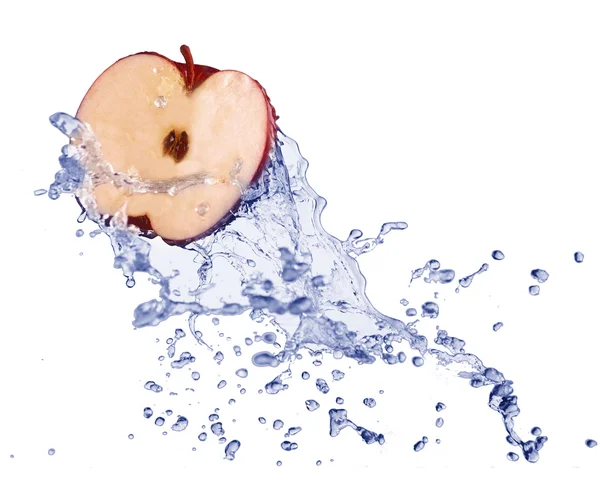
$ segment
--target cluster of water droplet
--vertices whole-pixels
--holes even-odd
[[[536,430],[535,439],[523,440],[516,431],[514,419],[521,413],[511,384],[498,369],[486,366],[477,356],[466,351],[464,341],[438,328],[432,343],[416,329],[414,321],[407,323],[375,310],[365,294],[365,280],[356,261],[359,256],[375,249],[389,232],[408,228],[406,222],[390,222],[383,225],[375,238],[364,238],[361,231],[353,230],[344,242],[326,233],[319,217],[326,203],[306,182],[307,163],[301,156],[295,143],[280,132],[269,164],[256,182],[243,190],[242,200],[233,221],[219,230],[182,248],[171,247],[163,264],[158,256],[149,257],[151,249],[165,247],[158,239],[141,238],[122,215],[110,219],[93,215],[93,187],[106,180],[133,193],[158,192],[176,193],[209,177],[193,176],[167,182],[141,182],[115,172],[102,158],[99,145],[90,129],[67,115],[60,113],[51,117],[51,123],[72,140],[59,159],[62,167],[48,191],[52,200],[64,193],[75,193],[84,207],[89,206],[88,215],[111,240],[115,256],[115,266],[123,271],[129,286],[133,286],[135,274],[148,274],[160,288],[159,297],[143,303],[135,309],[133,325],[137,328],[155,326],[171,318],[186,316],[187,329],[196,347],[213,350],[201,331],[201,321],[211,317],[215,326],[219,323],[218,316],[247,316],[256,323],[273,325],[284,343],[279,343],[277,334],[271,331],[244,340],[247,347],[257,340],[269,345],[271,349],[255,352],[250,359],[254,366],[275,368],[286,362],[288,368],[264,385],[264,393],[275,395],[288,388],[294,362],[302,358],[302,351],[307,350],[319,364],[325,352],[337,359],[347,357],[362,363],[373,363],[380,360],[389,365],[405,363],[410,349],[412,365],[419,368],[428,361],[447,367],[456,367],[457,374],[475,388],[486,387],[490,390],[488,405],[501,416],[510,444],[519,447],[527,461],[536,462],[547,438]],[[345,428],[353,429],[367,444],[386,442],[384,436],[354,423],[345,408],[333,408],[328,411],[331,437],[335,437]],[[192,380],[199,381],[200,373],[190,367],[197,360],[190,349],[177,353],[176,345],[187,335],[180,327],[168,341],[167,355],[173,370],[190,369]],[[412,273],[411,283],[420,277],[427,283],[451,284],[457,277],[453,269],[441,269],[440,262],[432,259]],[[225,446],[225,458],[232,461],[241,445],[237,439],[227,440],[224,427],[216,410],[208,416],[210,432]],[[289,428],[280,444],[282,451],[298,450],[298,443],[290,439],[302,429],[295,425]],[[440,313],[439,303],[428,301],[421,304],[421,320],[436,319]],[[456,292],[469,287],[475,277],[487,271],[491,266],[484,262],[477,272],[459,278]],[[188,428],[189,420],[180,414],[170,428],[176,433]],[[317,377],[315,387],[323,395],[330,391],[329,382]],[[161,393],[164,386],[149,379],[144,386],[150,392]],[[193,283],[179,283],[184,271],[197,271]],[[316,399],[305,399],[304,405],[310,413],[321,407]],[[550,276],[538,268],[530,273],[540,284]],[[248,375],[248,367],[239,367],[234,374],[243,381]],[[421,451],[429,440],[426,436],[414,445],[414,451]],[[369,408],[376,407],[376,399],[366,396],[362,403]],[[225,355],[218,349],[212,358],[220,365]],[[334,370],[331,381],[339,381],[345,376],[343,372]],[[145,407],[142,415],[149,420],[154,414],[152,407]],[[153,423],[160,428],[167,422],[163,416],[157,416]],[[497,249],[491,254],[494,260],[504,260],[504,254]],[[414,308],[406,308],[406,317],[415,317],[419,312]],[[275,430],[283,429],[284,422],[278,418],[272,425]],[[197,440],[206,441],[209,433],[201,430]],[[216,383],[219,390],[228,385],[225,378]],[[445,423],[439,416],[434,423],[438,429]],[[235,356],[241,355],[241,344],[234,346]],[[509,460],[518,460],[518,453],[508,453]],[[575,261],[583,262],[583,254],[575,253]],[[496,332],[504,325],[498,321],[492,328]],[[402,342],[408,349],[398,351],[395,347]],[[238,383],[237,388],[242,396],[247,391]],[[344,399],[337,396],[336,405],[344,405]],[[439,402],[435,410],[442,411],[446,406]],[[207,213],[201,203],[196,213]],[[308,380],[309,372],[302,372],[301,379]],[[260,425],[266,424],[264,417],[258,417]],[[174,413],[167,409],[167,418]],[[403,298],[402,306],[410,304]]]

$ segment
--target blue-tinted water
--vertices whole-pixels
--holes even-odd
[[[306,349],[312,357],[314,366],[320,366],[325,354],[337,359],[346,357],[364,364],[383,362],[392,365],[405,362],[408,357],[403,350],[394,355],[394,343],[403,342],[410,347],[412,364],[419,368],[427,362],[453,369],[474,388],[486,388],[489,393],[488,406],[497,413],[512,445],[517,446],[528,461],[536,462],[547,438],[538,434],[534,441],[522,439],[515,429],[515,419],[520,412],[512,384],[499,370],[486,366],[479,357],[466,351],[464,341],[440,329],[433,340],[429,340],[417,330],[415,321],[410,323],[379,312],[365,295],[365,282],[356,258],[377,248],[391,231],[403,231],[408,225],[401,221],[384,223],[376,237],[364,238],[361,230],[352,230],[344,241],[334,237],[323,228],[320,216],[327,202],[312,189],[306,179],[307,162],[302,157],[295,142],[279,131],[269,163],[256,183],[244,190],[241,202],[232,221],[212,234],[182,247],[168,247],[158,238],[143,237],[135,227],[127,225],[126,211],[122,210],[112,218],[102,217],[97,213],[93,188],[108,181],[133,193],[177,193],[194,183],[184,179],[175,183],[149,182],[114,171],[102,158],[101,148],[90,129],[66,114],[58,113],[51,117],[51,123],[71,139],[59,159],[61,167],[47,193],[51,200],[63,194],[75,194],[85,211],[84,219],[93,220],[112,243],[115,267],[123,272],[126,287],[135,287],[136,276],[148,275],[157,286],[157,297],[134,308],[133,326],[138,329],[158,325],[172,317],[187,316],[187,330],[198,345],[213,350],[203,339],[202,322],[208,318],[212,321],[212,330],[220,329],[219,317],[245,316],[258,323],[269,322],[269,331],[245,339],[245,345],[264,344],[269,350],[257,349],[252,358],[253,366],[274,368],[285,364],[284,371],[263,387],[266,394],[276,395],[290,386],[283,381],[293,377],[294,363]],[[384,444],[385,436],[351,422],[345,409],[329,409],[330,436],[335,437],[346,428],[354,430],[364,442]],[[455,270],[443,268],[438,260],[430,260],[425,266],[414,271],[410,282],[421,277],[428,283],[448,284],[455,281]],[[182,352],[175,360],[176,342],[186,334],[180,328],[166,350],[172,368],[181,371],[196,361],[191,352]],[[491,268],[485,262],[477,271],[458,280],[456,291],[470,287],[475,277]],[[439,314],[439,304],[429,301],[421,305],[421,318],[435,319]],[[222,444],[227,441],[223,422],[212,422],[210,431]],[[231,440],[225,448],[225,459],[233,460],[241,446],[239,441]],[[188,418],[180,416],[170,428],[181,433],[188,427]],[[316,389],[325,396],[330,390],[329,383],[322,377],[315,380]],[[152,379],[143,386],[152,393],[162,392],[163,387]],[[306,409],[313,413],[321,407],[315,399],[305,399]],[[297,443],[285,439],[280,445],[285,452],[298,449]],[[549,278],[542,269],[531,274],[540,284]],[[407,444],[420,452],[429,441],[426,436],[420,442]],[[227,358],[220,350],[213,354],[213,362],[219,365]],[[332,371],[332,385],[344,378],[344,372]],[[234,373],[240,378],[248,377],[248,369],[240,368]],[[497,250],[492,253],[493,260],[504,260],[504,254]],[[376,400],[365,397],[364,405],[373,409]],[[408,308],[405,315],[413,317],[418,315],[416,308]],[[228,382],[221,378],[214,386],[224,389]],[[284,423],[276,419],[272,429],[281,429]],[[203,442],[210,436],[202,431],[197,438]],[[157,417],[154,424],[164,426],[165,418]],[[197,381],[201,375],[194,370],[190,379]],[[143,415],[149,419],[153,413],[148,406]],[[300,377],[306,381],[311,375],[304,370]],[[511,451],[508,458],[515,461],[519,456]],[[440,428],[444,422],[438,417],[435,425]],[[446,407],[439,402],[435,410],[440,411]],[[238,385],[241,395],[246,391]],[[238,345],[235,354],[242,353]]]

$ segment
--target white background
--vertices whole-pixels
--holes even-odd
[[[599,235],[597,231],[600,110],[600,9],[597,2],[462,2],[71,2],[55,1],[6,6],[1,20],[3,189],[2,270],[2,353],[0,359],[0,490],[51,490],[160,490],[167,484],[188,489],[282,487],[293,489],[358,488],[359,484],[405,488],[412,486],[499,490],[515,483],[546,485],[592,485],[600,458],[600,448],[586,449],[585,438],[600,440],[597,397]],[[65,196],[55,203],[32,192],[51,183],[64,137],[47,122],[54,111],[75,112],[84,93],[101,71],[122,56],[141,51],[156,51],[179,61],[179,44],[190,44],[197,63],[245,71],[265,86],[279,115],[281,129],[297,141],[310,164],[309,181],[329,202],[323,218],[327,230],[342,238],[354,227],[374,236],[383,221],[406,220],[410,229],[389,236],[377,251],[360,259],[372,302],[385,313],[402,317],[402,296],[420,305],[433,290],[407,287],[410,271],[434,257],[461,276],[476,271],[484,261],[492,262],[490,270],[459,294],[440,288],[440,326],[469,342],[466,347],[513,380],[523,411],[517,422],[523,437],[533,425],[539,425],[550,438],[538,464],[509,463],[500,418],[486,407],[487,390],[476,390],[428,364],[423,368],[376,366],[347,369],[350,362],[326,363],[323,374],[337,366],[349,374],[339,387],[356,422],[387,434],[386,446],[364,446],[353,433],[329,439],[324,406],[319,417],[297,405],[315,391],[295,376],[290,391],[269,401],[254,392],[268,375],[247,382],[249,392],[227,419],[236,418],[242,448],[233,464],[222,459],[222,448],[214,442],[200,443],[193,438],[217,397],[205,392],[197,395],[202,407],[186,407],[191,427],[183,434],[164,436],[140,415],[143,407],[157,402],[140,386],[163,372],[155,361],[171,328],[131,330],[132,308],[156,294],[144,281],[130,291],[113,265],[107,239],[75,238],[77,205]],[[283,454],[272,431],[258,430],[257,416],[303,424],[296,454]],[[551,275],[537,298],[527,295],[532,268],[545,268]],[[445,428],[435,432],[433,404],[440,399],[448,404]],[[431,442],[420,454],[412,452],[411,445],[426,434]],[[375,396],[379,406],[369,410],[359,402],[365,396]],[[504,262],[493,262],[489,255],[494,248],[506,252]],[[207,369],[202,381],[212,388],[216,382]],[[577,249],[586,254],[582,265],[572,260]],[[496,334],[490,328],[498,320],[506,325]]]

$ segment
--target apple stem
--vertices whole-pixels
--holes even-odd
[[[180,49],[181,53],[185,59],[186,65],[186,83],[188,92],[192,92],[195,78],[194,73],[194,64],[193,59],[190,48],[186,45],[182,45]]]

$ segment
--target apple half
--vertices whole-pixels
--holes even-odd
[[[212,232],[230,219],[241,197],[242,189],[258,177],[268,159],[275,140],[275,112],[265,91],[258,82],[241,72],[194,65],[189,48],[183,45],[181,51],[186,63],[178,63],[156,53],[144,52],[122,58],[102,73],[87,92],[76,114],[77,119],[89,124],[101,145],[103,156],[116,172],[134,177],[150,185],[145,191],[118,188],[113,182],[99,184],[94,191],[99,213],[112,216],[124,207],[130,224],[137,225],[143,232],[158,235],[170,243],[185,244]],[[168,187],[186,181],[186,186],[173,193],[177,186]]]

